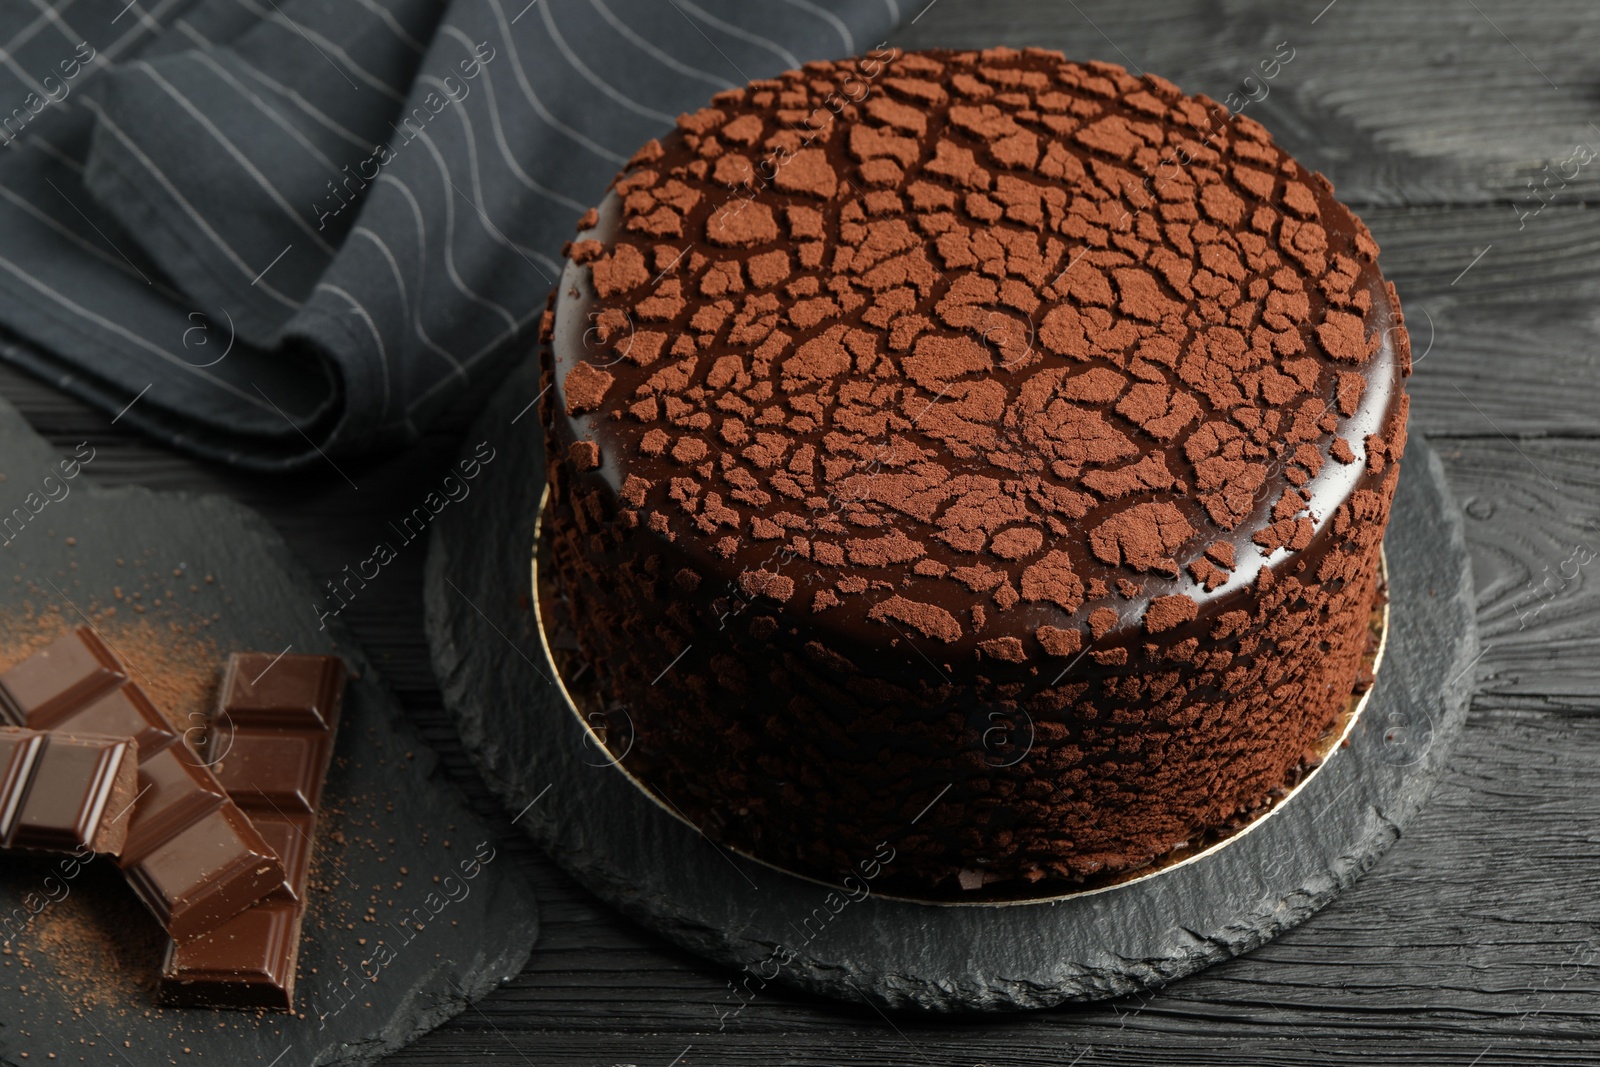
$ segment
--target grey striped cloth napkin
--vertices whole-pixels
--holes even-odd
[[[180,447],[245,468],[288,469],[327,455],[367,452],[407,441],[472,382],[528,355],[572,225],[636,147],[719,90],[804,63],[871,50],[901,18],[893,0],[100,0],[6,0],[0,7],[0,356]]]

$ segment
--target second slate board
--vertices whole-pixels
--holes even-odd
[[[337,653],[353,671],[316,841],[310,904],[301,951],[295,1015],[158,1007],[154,994],[165,936],[132,895],[111,862],[99,858],[66,876],[59,860],[4,858],[0,872],[0,1061],[13,1067],[50,1061],[95,1064],[359,1065],[370,1064],[450,1018],[524,967],[538,933],[537,907],[521,876],[461,797],[336,619],[320,630],[314,590],[276,534],[254,513],[221,497],[96,488],[92,460],[65,479],[59,455],[7,404],[0,402],[0,523],[0,560],[11,580],[0,584],[0,645],[8,649],[90,619],[160,691],[176,677],[192,690],[234,650]]]

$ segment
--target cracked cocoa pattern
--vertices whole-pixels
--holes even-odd
[[[638,736],[628,762],[713,836],[785,866],[828,873],[881,839],[895,843],[899,871],[930,884],[976,869],[987,879],[1068,880],[1143,864],[1265,802],[1340,708],[1355,677],[1404,435],[1409,346],[1395,295],[1376,269],[1377,245],[1321,178],[1282,154],[1259,124],[1153,77],[1039,50],[898,54],[870,79],[852,63],[820,63],[719,96],[634,157],[567,251],[572,262],[542,327],[557,581],[577,605],[580,642],[614,699],[629,704]],[[1016,760],[996,722],[1033,735],[1032,749]],[[869,95],[833,114],[824,98],[867,82]]]

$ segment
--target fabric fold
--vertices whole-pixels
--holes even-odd
[[[56,10],[0,8],[0,45],[15,60],[0,69],[0,355],[176,446],[246,468],[280,469],[405,443],[470,385],[529,355],[563,242],[628,154],[717,91],[814,59],[839,57],[877,45],[899,16],[889,0],[534,0],[357,0],[332,6],[317,0],[158,0],[124,11],[125,0],[56,2]]]

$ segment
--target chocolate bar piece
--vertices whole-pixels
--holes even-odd
[[[159,990],[165,1004],[291,1011],[317,812],[332,751],[346,676],[344,662],[333,656],[236,654],[229,661],[207,750],[220,754],[217,777],[282,858],[286,877],[275,892],[206,935],[170,944],[163,967]]]
[[[93,734],[133,738],[138,742],[138,795],[118,861],[136,892],[175,939],[202,935],[272,892],[283,880],[283,869],[271,847],[230,798],[211,770],[182,742],[179,735],[126,673],[115,654],[91,629],[81,626],[0,675],[0,721],[54,733]]]
[[[137,794],[138,745],[128,738],[62,734],[0,726],[0,848],[75,853],[84,850],[115,855],[122,851],[129,831],[128,813]]]

